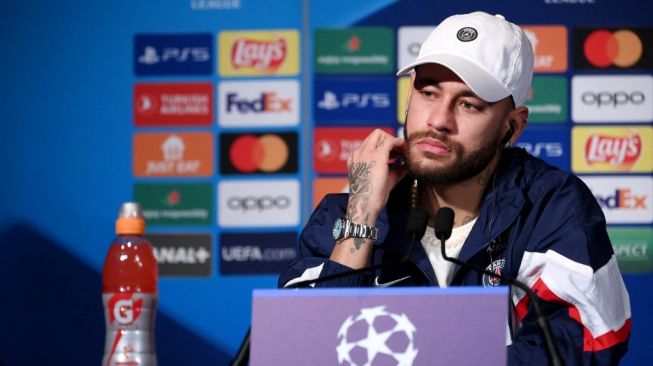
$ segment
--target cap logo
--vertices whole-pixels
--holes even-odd
[[[460,29],[457,33],[457,37],[460,41],[465,42],[469,42],[474,40],[477,38],[478,34],[476,29],[472,27],[465,27]]]

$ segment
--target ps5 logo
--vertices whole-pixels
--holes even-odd
[[[389,94],[385,93],[343,93],[340,99],[338,95],[332,91],[328,90],[324,91],[322,99],[318,101],[318,108],[327,110],[331,110],[343,108],[354,108],[358,109],[369,108],[386,108],[390,107],[390,98]]]
[[[557,142],[542,142],[534,143],[524,142],[520,142],[515,145],[518,147],[524,148],[528,153],[536,157],[544,157],[555,158],[563,156],[564,152],[563,148],[561,143]]]
[[[158,51],[155,47],[147,45],[144,49],[143,53],[138,58],[138,62],[147,65],[152,65],[160,63],[173,62],[183,63],[184,62],[208,62],[210,59],[210,50],[205,47],[167,47],[162,49],[160,53]]]

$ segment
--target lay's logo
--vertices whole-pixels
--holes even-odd
[[[597,164],[608,163],[615,166],[626,165],[632,165],[637,161],[641,153],[641,139],[639,135],[634,135],[623,137],[606,136],[597,134],[591,135],[586,144],[585,149],[586,159],[589,164]]]
[[[572,131],[572,146],[573,150],[572,157],[572,171],[579,173],[608,173],[631,172],[643,172],[647,173],[653,171],[653,128],[649,127],[632,126],[628,128],[614,127],[574,127]]]
[[[261,41],[245,39],[239,39],[232,45],[231,56],[233,65],[236,69],[247,68],[254,68],[271,71],[276,70],[282,63],[285,59],[287,54],[287,46],[284,39],[279,39],[271,41]]]
[[[219,68],[221,76],[258,76],[281,75],[296,75],[299,71],[299,36],[296,30],[281,30],[279,31],[235,32],[221,32],[219,36],[219,47],[220,51]]]

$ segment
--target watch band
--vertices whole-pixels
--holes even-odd
[[[340,218],[335,221],[337,222],[336,226],[340,225],[340,235],[334,235],[334,237],[338,243],[348,238],[356,238],[369,239],[373,241],[377,239],[378,232],[378,228],[362,224],[357,224],[348,219],[344,218]]]

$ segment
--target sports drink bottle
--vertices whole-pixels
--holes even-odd
[[[158,297],[157,287],[158,269],[151,242],[144,238],[145,228],[145,221],[138,203],[128,202],[122,205],[115,227],[117,235],[110,247],[104,263],[102,276],[103,286],[102,298],[104,307],[106,331],[105,348],[102,366],[157,366],[154,334],[156,310]]]

